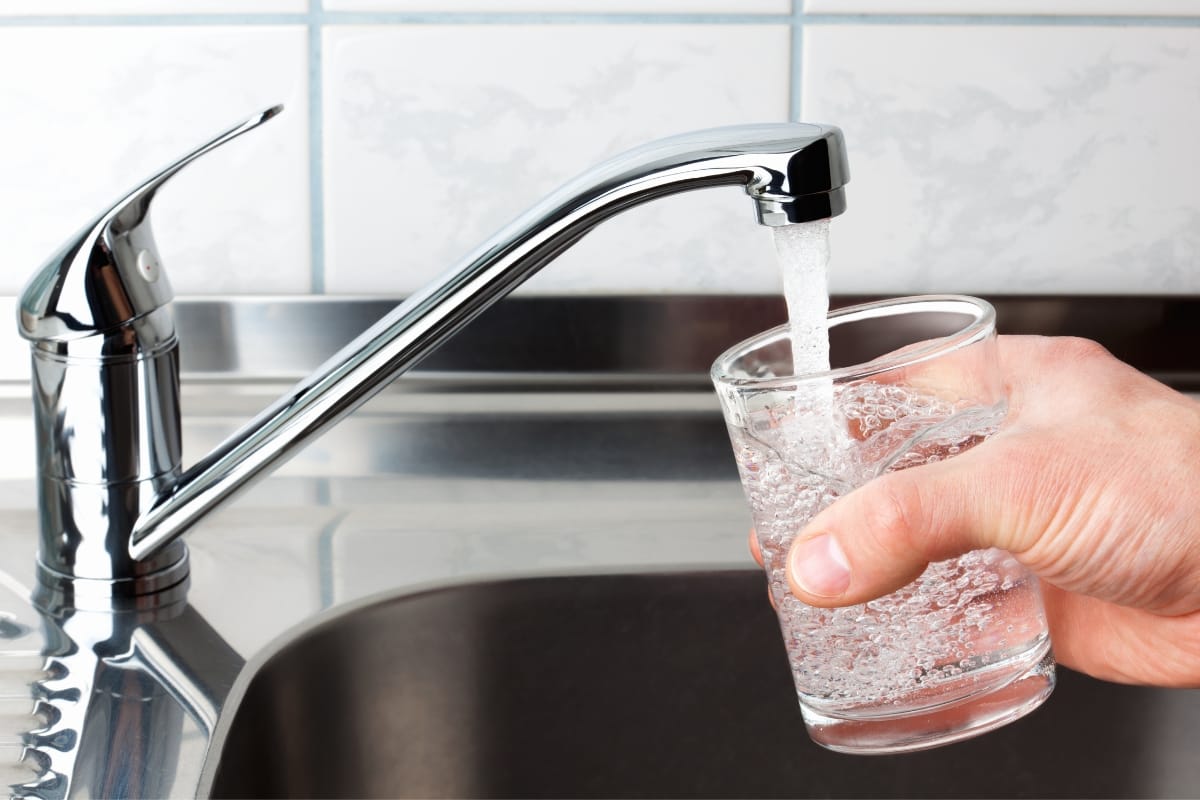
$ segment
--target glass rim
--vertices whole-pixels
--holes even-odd
[[[906,296],[850,306],[830,311],[827,316],[827,329],[835,325],[892,316],[898,307],[910,307],[905,313],[970,313],[974,318],[965,326],[952,333],[931,339],[925,345],[896,355],[887,354],[863,363],[822,371],[761,378],[732,376],[729,369],[733,362],[751,352],[790,334],[790,323],[785,323],[749,337],[726,350],[714,362],[709,374],[713,382],[736,388],[778,389],[821,379],[836,381],[847,378],[864,378],[920,363],[984,339],[994,331],[995,309],[987,300],[967,295],[940,294]]]

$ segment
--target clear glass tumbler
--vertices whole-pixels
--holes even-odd
[[[993,548],[931,565],[916,581],[891,595],[860,605],[835,609],[809,607],[790,594],[785,575],[786,554],[794,538],[817,513],[839,497],[882,474],[953,457],[985,440],[1001,426],[1007,406],[997,362],[994,309],[981,299],[959,296],[926,296],[890,300],[834,311],[828,318],[832,370],[795,375],[788,325],[765,332],[734,346],[715,362],[712,372],[756,530],[806,725],[814,742],[841,752],[882,754],[924,749],[974,736],[1017,719],[1039,706],[1051,693],[1055,681],[1053,657],[1038,582],[1009,554]]]

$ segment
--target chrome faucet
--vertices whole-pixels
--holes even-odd
[[[776,226],[827,218],[844,212],[848,174],[841,132],[835,127],[800,124],[739,126],[685,134],[641,146],[581,174],[491,238],[454,269],[401,304],[191,468],[182,469],[178,347],[171,305],[173,295],[150,230],[149,211],[157,189],[187,163],[278,115],[278,105],[225,132],[133,189],[69,240],[32,279],[21,296],[19,330],[31,343],[39,470],[38,486],[40,517],[39,580],[49,591],[69,593],[73,602],[140,596],[180,586],[187,578],[187,551],[180,534],[340,420],[605,219],[641,203],[687,190],[727,185],[743,185],[763,225]]]

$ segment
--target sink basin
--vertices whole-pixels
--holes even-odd
[[[936,750],[898,756],[846,756],[826,751],[809,742],[798,710],[780,638],[760,572],[730,571],[517,579],[461,585],[379,600],[322,620],[280,647],[252,674],[217,739],[209,770],[214,797],[912,797],[1194,797],[1200,795],[1200,762],[1193,749],[1200,731],[1200,692],[1115,686],[1061,669],[1059,686],[1046,705],[1023,720],[976,739]]]

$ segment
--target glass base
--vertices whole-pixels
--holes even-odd
[[[825,714],[801,704],[802,713],[811,738],[818,744],[833,751],[854,754],[893,754],[929,749],[974,737],[1019,719],[1037,708],[1050,696],[1055,684],[1054,656],[1047,646],[1046,654],[1026,672],[1002,686],[910,712],[874,716],[837,717]]]

